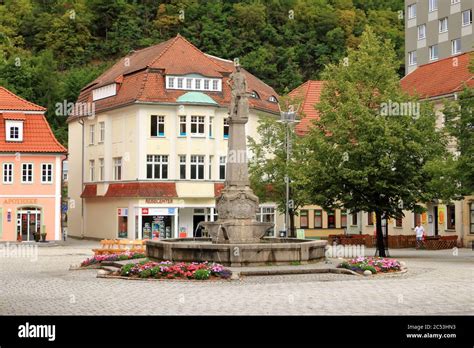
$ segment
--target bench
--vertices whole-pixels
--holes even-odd
[[[97,249],[92,249],[95,255],[114,254],[129,252],[145,253],[146,249],[144,240],[106,240],[100,240],[101,247]]]

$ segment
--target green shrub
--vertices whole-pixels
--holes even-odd
[[[128,255],[124,254],[122,254],[118,256],[118,258],[120,261],[129,259]]]
[[[372,272],[372,274],[376,274],[377,273],[376,269],[372,266],[368,265],[363,265],[360,267],[362,271],[368,270]]]
[[[199,269],[194,272],[194,278],[198,280],[205,280],[209,278],[210,276],[210,271],[206,269]]]
[[[157,277],[155,276],[160,275],[160,267],[154,267],[150,270],[151,272],[151,276],[153,277]]]
[[[151,269],[147,269],[145,270],[144,270],[139,273],[139,277],[142,278],[149,278],[152,274],[152,273]]]
[[[134,266],[135,265],[131,263],[129,264],[125,264],[127,265],[122,266],[121,271],[121,275],[124,276],[128,276],[130,272],[130,271]]]

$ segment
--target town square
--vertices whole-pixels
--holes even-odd
[[[268,0],[205,1],[0,0],[0,315],[11,320],[33,316],[96,317],[107,322],[106,317],[225,316],[275,316],[330,317],[405,318],[408,324],[397,324],[388,339],[456,344],[467,338],[465,327],[453,323],[473,315],[474,265],[474,41],[472,0]],[[53,342],[65,336],[60,324],[22,322],[11,344],[41,338]]]

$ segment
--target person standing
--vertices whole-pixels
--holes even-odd
[[[419,249],[422,244],[422,242],[424,234],[424,229],[420,221],[416,227],[415,226],[416,242],[416,248]]]

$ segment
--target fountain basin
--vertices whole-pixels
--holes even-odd
[[[289,264],[295,262],[305,263],[319,261],[325,257],[325,251],[326,241],[318,240],[310,240],[291,238],[264,238],[258,243],[240,243],[220,244],[212,243],[212,238],[180,238],[176,239],[156,240],[146,241],[146,253],[149,258],[160,260],[165,260],[191,262],[201,262],[206,261],[219,263],[226,266],[234,267],[268,265],[269,264],[280,265]]]

